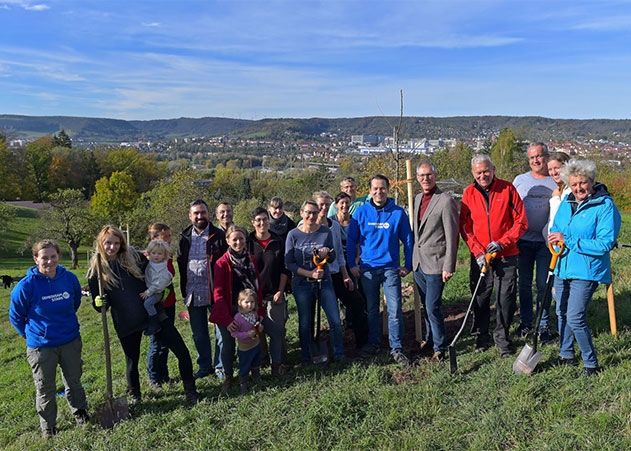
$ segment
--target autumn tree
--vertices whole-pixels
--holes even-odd
[[[117,148],[97,151],[95,155],[102,175],[108,177],[115,172],[124,172],[130,175],[135,183],[135,189],[139,192],[144,192],[150,189],[151,185],[159,180],[163,177],[165,172],[162,166],[159,165],[157,161],[146,154],[140,153],[137,149],[131,148]]]
[[[94,236],[98,226],[90,211],[88,201],[86,201],[82,192],[77,189],[63,189],[51,194],[49,200],[51,207],[46,213],[45,219],[42,223],[41,236],[52,238],[67,244],[70,250],[72,269],[78,268],[78,255],[77,251],[82,242],[87,238]]]
[[[508,180],[512,180],[522,167],[523,163],[520,157],[522,147],[513,130],[509,128],[506,128],[501,130],[497,138],[492,144],[491,149],[490,156],[496,168],[496,172],[498,177]]]
[[[53,138],[50,136],[44,136],[30,143],[26,147],[26,166],[35,188],[35,194],[36,200],[41,202],[45,200],[49,190],[49,169],[52,159]]]
[[[462,142],[458,142],[454,147],[438,151],[431,157],[431,161],[435,166],[438,172],[438,176],[440,180],[449,179],[454,179],[466,185],[472,179],[471,172],[471,159],[473,155],[473,149],[469,146]]]
[[[139,193],[136,191],[134,181],[130,175],[124,172],[113,172],[110,177],[103,177],[96,182],[95,189],[95,193],[91,199],[91,206],[93,214],[104,220],[115,221],[119,221],[126,220],[134,208],[139,197]]]
[[[10,200],[18,198],[21,196],[21,183],[19,173],[21,168],[20,168],[16,157],[10,149],[8,149],[4,135],[0,134],[0,200]]]

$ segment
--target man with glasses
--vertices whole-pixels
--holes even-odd
[[[436,169],[430,162],[422,162],[417,166],[416,177],[423,191],[415,196],[413,214],[413,230],[414,238],[413,259],[414,277],[425,312],[425,335],[421,344],[421,351],[433,350],[432,361],[439,362],[444,360],[445,344],[445,326],[441,307],[444,284],[452,277],[455,271],[458,246],[458,210],[456,202],[449,193],[443,193],[436,185]]]
[[[410,362],[403,352],[402,343],[404,332],[401,289],[401,279],[412,270],[412,252],[413,240],[408,217],[404,209],[396,205],[393,199],[388,197],[389,179],[383,175],[375,175],[370,180],[370,200],[356,209],[349,225],[347,235],[347,261],[355,278],[360,280],[360,286],[367,302],[368,320],[368,342],[362,349],[362,356],[366,357],[376,354],[379,350],[381,335],[381,322],[379,316],[380,289],[383,284],[387,307],[390,352],[395,362],[406,367]],[[400,262],[400,241],[404,246],[405,263],[402,267]],[[358,248],[360,252],[359,265],[355,264]]]
[[[517,332],[524,337],[530,333],[533,325],[533,295],[532,291],[533,275],[536,265],[536,273],[537,298],[540,302],[544,291],[551,255],[547,247],[542,231],[547,224],[549,217],[549,199],[557,186],[553,179],[548,175],[547,162],[549,154],[547,147],[544,143],[539,142],[530,144],[527,153],[530,171],[516,176],[513,183],[523,201],[528,221],[528,229],[518,242],[519,254],[518,261],[520,324]],[[540,334],[541,343],[551,342],[557,334],[549,326],[549,307],[542,315],[539,331],[532,331]]]
[[[227,244],[224,232],[210,223],[208,206],[205,201],[198,199],[190,204],[189,217],[191,224],[181,234],[177,260],[180,277],[180,284],[181,292],[188,310],[193,339],[198,355],[197,361],[199,368],[195,374],[195,378],[201,378],[211,374],[212,370],[211,346],[208,325],[208,316],[212,300],[212,287],[214,264],[227,250]]]

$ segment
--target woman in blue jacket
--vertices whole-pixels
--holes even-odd
[[[561,170],[562,179],[572,191],[562,202],[556,215],[547,240],[553,244],[565,242],[565,250],[559,259],[555,272],[555,280],[554,284],[560,339],[560,354],[559,363],[564,364],[575,365],[574,340],[578,343],[582,356],[584,367],[584,375],[589,376],[596,374],[599,368],[590,330],[586,320],[586,309],[599,283],[606,284],[611,282],[611,269],[609,253],[616,243],[621,224],[621,217],[612,199],[605,186],[595,182],[596,166],[592,161],[572,159]]]
[[[56,434],[56,378],[57,366],[61,367],[67,402],[78,424],[84,424],[89,421],[85,393],[81,383],[82,367],[81,351],[82,345],[76,312],[81,302],[81,288],[77,277],[58,263],[60,251],[59,246],[52,240],[43,240],[36,243],[32,249],[33,257],[36,264],[28,270],[26,277],[22,279],[11,293],[9,316],[10,322],[20,335],[26,339],[28,361],[31,367],[36,390],[36,407],[43,436],[48,438]]]

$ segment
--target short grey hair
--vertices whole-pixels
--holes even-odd
[[[534,142],[529,144],[528,149],[529,150],[536,147],[541,147],[543,156],[547,158],[549,157],[549,152],[548,147],[545,143],[541,142]]]
[[[566,185],[569,185],[569,177],[586,177],[593,183],[596,178],[596,164],[590,160],[582,160],[572,159],[560,169],[560,174],[562,179]]]
[[[331,202],[333,201],[333,197],[326,191],[314,191],[312,195],[312,199],[315,201],[320,198],[325,199]]]
[[[481,164],[484,163],[490,165],[488,166],[494,167],[494,165],[491,159],[488,155],[484,154],[476,154],[472,157],[471,161],[471,165],[472,167],[477,164]]]
[[[433,173],[436,174],[437,174],[437,170],[434,164],[429,161],[421,161],[417,166],[416,170],[418,173],[418,171],[422,166],[426,166],[430,167]]]

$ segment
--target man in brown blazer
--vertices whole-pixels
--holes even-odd
[[[430,162],[422,162],[417,166],[416,177],[423,191],[415,196],[413,215],[413,233],[414,237],[413,258],[414,277],[425,312],[425,337],[421,344],[421,351],[433,349],[432,361],[443,361],[446,347],[444,320],[441,308],[444,284],[452,277],[455,271],[459,234],[457,204],[449,193],[443,193],[436,185],[437,171]]]

